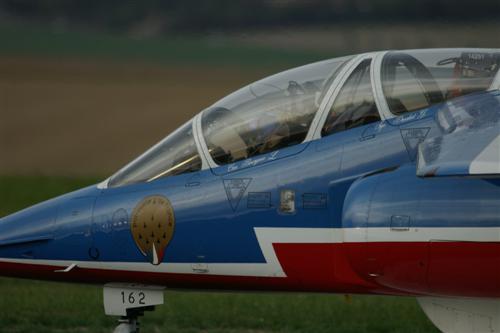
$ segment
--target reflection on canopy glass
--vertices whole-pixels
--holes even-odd
[[[143,155],[121,170],[111,178],[108,184],[109,187],[115,187],[130,184],[152,181],[161,178],[201,170],[202,163],[193,137],[192,126],[192,122],[190,121],[170,135]]]
[[[318,107],[328,88],[342,66],[351,58],[339,58],[309,65],[290,70],[270,77],[250,85],[230,95],[203,112],[202,123],[203,134],[211,155],[215,162],[221,165],[230,163],[301,143],[305,138]]]

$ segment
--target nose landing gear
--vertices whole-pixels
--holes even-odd
[[[144,311],[154,311],[156,307],[152,306],[150,307],[135,309],[128,310],[126,316],[122,316],[118,321],[118,325],[112,333],[139,333],[139,329],[140,327],[139,323],[138,318],[144,315]]]

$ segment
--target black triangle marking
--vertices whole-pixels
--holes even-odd
[[[251,178],[236,178],[234,179],[227,179],[223,180],[224,185],[228,200],[233,211],[237,210],[239,204],[249,185],[252,180]]]
[[[415,161],[417,156],[418,147],[426,138],[431,128],[411,128],[409,129],[401,129],[401,135],[407,150],[409,156],[411,161]]]

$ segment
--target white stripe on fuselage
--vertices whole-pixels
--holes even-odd
[[[490,228],[412,228],[407,231],[392,231],[388,228],[348,228],[344,229],[322,228],[254,228],[257,239],[265,260],[265,263],[207,263],[207,271],[200,272],[199,267],[200,263],[162,263],[158,265],[153,265],[148,262],[116,262],[54,260],[22,259],[0,258],[0,262],[55,266],[59,268],[75,264],[80,268],[88,269],[115,270],[138,272],[189,274],[203,274],[233,276],[264,277],[286,277],[272,244],[321,244],[379,242],[417,242],[440,241],[491,242],[500,242],[500,227]]]
[[[341,229],[323,228],[254,228],[256,236],[264,257],[265,263],[207,263],[207,271],[200,272],[199,267],[199,263],[162,263],[158,265],[153,265],[148,262],[113,262],[91,261],[40,260],[36,259],[14,259],[0,258],[0,262],[20,263],[38,265],[45,265],[61,267],[67,267],[75,263],[79,268],[109,270],[118,270],[138,272],[165,273],[188,274],[203,274],[233,276],[266,277],[286,277],[284,272],[274,250],[273,244],[280,243],[338,243],[342,241],[342,233]]]
[[[369,242],[418,242],[441,241],[485,242],[500,242],[500,227],[471,228],[459,227],[435,228],[410,228],[404,231],[396,230],[392,230],[388,227],[384,228],[356,228],[344,229],[344,242],[348,243]]]

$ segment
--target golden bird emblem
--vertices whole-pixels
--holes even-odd
[[[132,217],[132,222],[130,225],[132,236],[137,246],[143,255],[146,256],[153,265],[157,265],[161,263],[164,257],[165,251],[173,236],[175,227],[175,219],[173,209],[170,202],[166,197],[158,195],[148,196],[138,203],[133,212]]]

